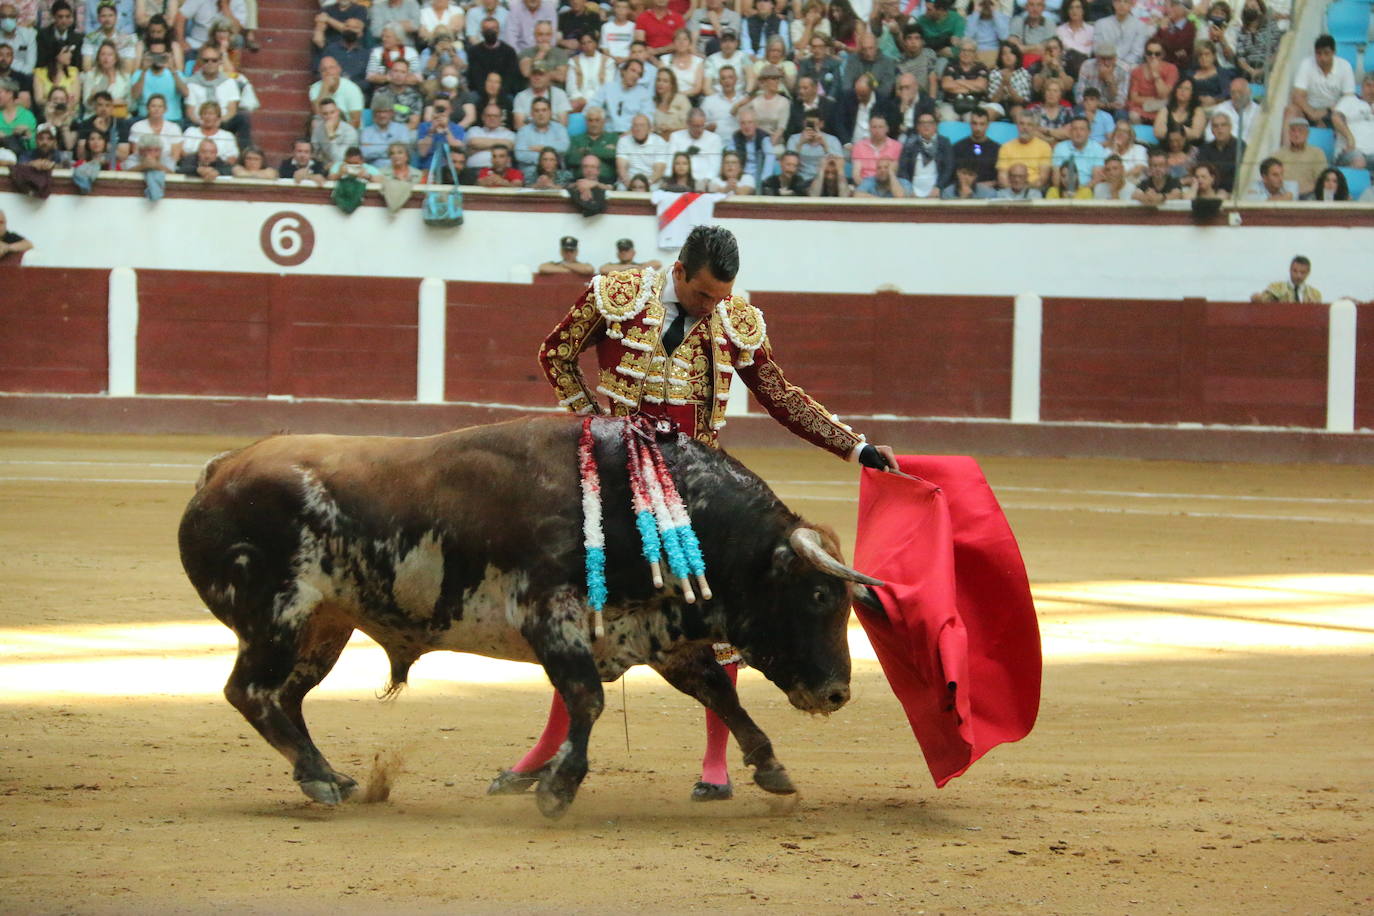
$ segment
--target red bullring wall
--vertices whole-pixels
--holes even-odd
[[[110,271],[93,269],[38,269],[7,266],[0,268],[0,391],[25,392],[96,393],[105,390],[108,374],[107,304]]]

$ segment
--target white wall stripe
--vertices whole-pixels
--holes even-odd
[[[417,389],[416,400],[420,403],[443,403],[446,381],[446,284],[440,279],[428,278],[421,281],[419,288],[417,342]]]
[[[107,389],[110,396],[128,397],[137,394],[137,340],[139,317],[136,273],[126,266],[111,270],[109,281],[108,302],[108,376]]]
[[[1011,376],[1011,421],[1019,423],[1038,423],[1040,419],[1041,395],[1041,361],[1043,310],[1041,297],[1033,293],[1021,293],[1015,297]]]
[[[1330,305],[1329,317],[1326,429],[1331,432],[1353,432],[1355,415],[1356,339],[1357,310],[1354,301],[1343,297]]]

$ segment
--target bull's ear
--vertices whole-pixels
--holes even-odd
[[[853,603],[869,611],[879,614],[886,613],[877,595],[871,586],[856,583],[850,583],[849,588]]]
[[[794,574],[802,561],[788,542],[784,541],[776,546],[773,552],[770,574],[776,577],[789,576]]]

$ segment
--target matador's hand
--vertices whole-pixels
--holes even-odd
[[[863,466],[878,470],[889,470],[894,471],[899,470],[895,454],[891,447],[883,445],[875,446],[866,444],[861,450],[859,456],[859,463]]]

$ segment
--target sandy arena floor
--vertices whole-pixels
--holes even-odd
[[[479,913],[744,912],[1335,914],[1374,911],[1374,471],[1352,467],[1238,466],[1067,460],[988,460],[984,464],[1022,544],[1038,601],[1047,661],[1040,723],[1027,741],[998,748],[944,790],[935,790],[899,708],[856,627],[854,702],[827,721],[803,716],[755,672],[744,673],[740,691],[803,791],[795,808],[777,807],[736,766],[737,799],[708,806],[687,801],[701,747],[701,713],[649,672],[608,689],[608,707],[593,738],[593,769],[568,817],[548,823],[528,798],[485,798],[486,781],[525,748],[542,723],[549,691],[537,668],[454,655],[426,656],[398,703],[373,699],[387,672],[380,650],[360,638],[305,707],[319,745],[339,768],[365,779],[379,750],[400,760],[390,802],[322,808],[298,793],[286,765],[219,695],[233,656],[233,636],[202,609],[179,568],[174,528],[203,459],[237,441],[0,434],[0,912],[475,912]],[[853,537],[854,471],[813,450],[742,453],[796,509]]]

